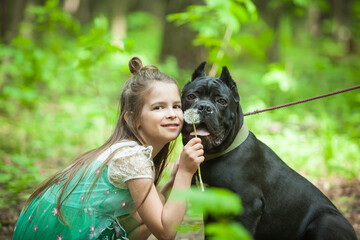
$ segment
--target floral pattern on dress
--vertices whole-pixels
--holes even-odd
[[[13,239],[32,239],[36,240],[43,239],[55,239],[59,240],[76,239],[127,239],[126,231],[118,223],[116,217],[126,216],[135,211],[135,207],[131,198],[131,194],[127,188],[119,188],[112,183],[109,179],[109,165],[105,167],[94,187],[92,193],[88,197],[88,190],[99,173],[100,166],[106,157],[110,155],[111,151],[108,151],[107,155],[98,158],[85,174],[84,177],[76,188],[64,202],[61,209],[66,220],[70,226],[78,226],[76,227],[70,227],[62,222],[59,216],[56,203],[61,181],[42,193],[31,202],[21,214],[17,223]],[[122,162],[126,159],[131,162],[135,153],[138,162],[144,161],[144,170],[142,173],[138,168],[136,173],[146,177],[153,177],[152,162],[149,158],[152,148],[140,146],[135,143],[125,147],[115,155],[116,159],[109,162],[113,162],[124,154],[128,156],[127,158],[122,158]],[[126,172],[112,171],[123,176],[111,176],[123,182],[128,177]],[[138,177],[133,172],[130,177]],[[70,182],[68,189],[72,190]],[[75,177],[74,182],[79,178]],[[116,151],[116,147],[111,150]],[[134,153],[129,155],[129,152]],[[111,165],[113,167],[117,165]]]

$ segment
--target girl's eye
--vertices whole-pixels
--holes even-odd
[[[221,98],[222,99],[219,99],[216,101],[222,105],[228,104],[227,103],[227,101],[226,100]]]
[[[153,108],[155,109],[153,110],[160,110],[164,108],[161,106],[157,106]]]
[[[181,105],[176,105],[172,108],[177,109],[181,109]]]
[[[190,94],[186,96],[186,99],[189,100],[193,100],[197,97],[193,94]]]

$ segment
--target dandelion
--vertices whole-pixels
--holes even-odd
[[[195,124],[201,123],[200,122],[200,116],[197,111],[196,109],[192,108],[188,109],[184,112],[184,119],[186,123],[191,124],[192,124],[194,129],[195,137],[197,137],[196,129]],[[202,179],[201,175],[200,166],[198,168],[198,175],[201,189],[204,193],[204,188]]]
[[[184,113],[184,117],[185,121],[186,122],[190,124],[196,124],[200,123],[200,115],[199,115],[197,110],[193,108],[189,108],[191,109],[187,109]]]

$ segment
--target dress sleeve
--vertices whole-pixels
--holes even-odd
[[[108,181],[116,187],[123,189],[128,188],[125,182],[131,179],[142,178],[153,178],[153,163],[151,157],[153,147],[151,146],[146,147],[139,145],[138,146],[125,148],[118,152],[114,157],[108,164]]]

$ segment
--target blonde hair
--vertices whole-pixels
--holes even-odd
[[[136,128],[144,103],[144,97],[151,88],[155,82],[164,82],[177,84],[176,80],[159,71],[158,68],[152,65],[143,66],[142,61],[137,57],[132,57],[129,62],[129,69],[133,76],[129,79],[126,82],[121,95],[119,117],[115,128],[112,134],[106,142],[101,146],[83,154],[76,158],[62,169],[57,172],[42,183],[31,195],[25,204],[24,210],[29,205],[31,201],[44,191],[48,190],[52,186],[65,179],[65,181],[60,190],[56,205],[59,218],[66,224],[65,216],[61,210],[62,205],[65,201],[76,188],[84,176],[91,163],[106,149],[112,145],[122,140],[132,140],[144,145],[144,143],[138,133]],[[154,185],[158,184],[164,169],[167,163],[167,159],[174,147],[174,142],[167,143],[153,159],[155,171]],[[105,160],[101,167],[100,171],[89,190],[87,197],[90,197],[91,192],[104,169],[111,159],[116,154],[116,150]],[[81,170],[81,174],[75,185],[71,187],[70,191],[67,190],[71,181]],[[125,121],[125,114],[127,119]]]

